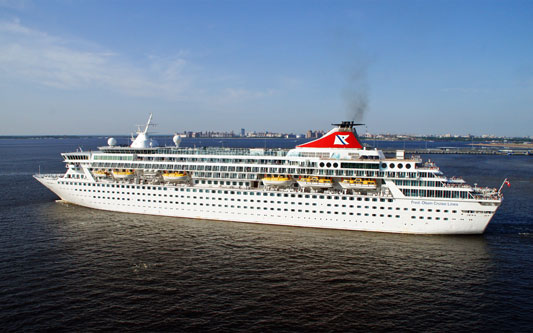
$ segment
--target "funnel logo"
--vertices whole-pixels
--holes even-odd
[[[334,145],[348,145],[347,138],[350,136],[348,135],[336,135],[335,138]]]

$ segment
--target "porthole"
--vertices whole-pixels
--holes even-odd
[[[381,166],[383,169],[387,168],[387,164],[386,163],[382,163]]]
[[[403,164],[401,163],[399,163],[398,166],[399,169],[402,169],[403,168]]]
[[[338,163],[333,163],[333,167],[336,168],[338,168]]]
[[[324,162],[320,162],[319,166],[322,167],[324,167],[325,163],[324,165]]]
[[[390,168],[394,168],[395,166],[395,164],[394,163],[390,163],[389,166]]]
[[[411,164],[406,164],[406,169],[410,169],[411,168]]]
[[[329,168],[331,167],[331,163],[329,162],[325,165]]]

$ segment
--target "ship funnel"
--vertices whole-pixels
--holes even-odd
[[[322,137],[316,140],[297,146],[297,148],[351,148],[360,149],[363,147],[359,141],[356,130],[355,131],[355,126],[360,126],[365,124],[359,124],[352,121],[344,121],[338,124],[332,124],[335,128],[330,131]]]

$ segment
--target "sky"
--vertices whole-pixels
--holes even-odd
[[[504,136],[533,136],[533,1],[438,1],[311,1],[196,1],[0,0],[0,135],[91,134],[129,134],[153,112],[156,133],[163,134],[185,131],[234,130],[304,133],[310,129],[329,130],[332,124],[345,119],[366,123],[365,131],[372,133],[421,134],[490,134]]]

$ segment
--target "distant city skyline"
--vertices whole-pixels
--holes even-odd
[[[533,136],[533,1],[252,1],[64,1],[0,0],[0,135],[74,135],[130,133],[153,112],[158,134],[199,130],[203,131],[272,132],[305,134],[309,130],[330,130],[330,124],[345,120],[364,122],[369,133],[486,135],[524,137]]]
[[[239,134],[233,130],[221,131],[190,131],[176,132],[175,134],[185,137],[252,137],[297,137],[309,139],[319,138],[325,135],[328,132],[324,130],[307,130],[305,133],[261,131],[247,131],[243,128],[241,128]],[[432,133],[422,134],[396,133],[373,133],[367,132],[359,133],[358,131],[358,135],[363,138],[390,137],[395,137],[399,138],[404,137],[408,138],[419,137],[457,138],[469,138],[473,137],[478,138],[502,138],[507,136],[498,136],[491,134],[483,134],[479,135],[450,133],[442,134],[430,134]],[[531,136],[521,138],[531,138]],[[157,134],[161,136],[166,134]]]
[[[232,131],[186,131],[170,133],[151,133],[151,136],[157,138],[166,137],[171,138],[175,135],[185,138],[293,138],[314,140],[323,136],[327,132],[322,130],[310,130],[306,133],[261,131],[251,131],[244,134]],[[491,134],[474,135],[470,134],[454,134],[450,133],[444,134],[421,134],[391,133],[373,133],[365,132],[358,135],[363,140],[408,140],[431,139],[451,139],[500,140],[509,139],[514,141],[523,139],[528,142],[533,139],[533,136],[499,136]],[[120,133],[108,133],[106,134],[92,134],[70,135],[0,135],[0,139],[26,137],[32,138],[45,137],[106,137],[131,138],[133,133],[128,134]]]

